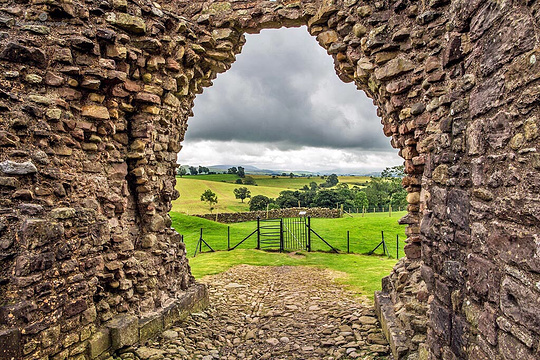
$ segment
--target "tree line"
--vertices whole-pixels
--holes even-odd
[[[336,173],[328,176],[325,183],[319,184],[312,182],[299,190],[283,190],[278,197],[274,199],[261,195],[253,196],[250,201],[250,211],[280,208],[303,207],[316,207],[335,208],[342,205],[346,211],[357,211],[386,208],[390,206],[395,209],[404,208],[408,205],[406,199],[407,193],[402,185],[402,179],[404,175],[403,166],[397,166],[383,170],[381,177],[371,177],[364,188],[355,185],[351,187],[345,183],[340,183]]]

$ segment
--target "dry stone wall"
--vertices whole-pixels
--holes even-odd
[[[195,216],[224,223],[236,223],[250,221],[261,219],[293,218],[296,217],[307,216],[317,218],[338,218],[342,216],[342,211],[339,209],[317,208],[288,208],[286,209],[274,209],[267,211],[256,211],[232,213],[223,213],[196,215]],[[299,212],[303,212],[302,216]]]
[[[258,33],[261,29],[307,25],[308,30],[334,60],[336,73],[344,82],[353,82],[373,99],[382,120],[382,129],[405,160],[408,215],[401,220],[407,227],[406,257],[383,282],[383,292],[378,294],[379,314],[397,359],[535,359],[539,357],[540,317],[538,310],[540,294],[538,107],[539,102],[538,35],[540,3],[533,0],[403,0],[155,1],[2,0],[0,6],[0,262],[0,359],[96,359],[126,344],[155,333],[180,316],[180,309],[204,303],[204,294],[193,281],[179,235],[170,228],[170,201],[176,198],[174,171],[195,96],[211,85],[217,74],[230,68],[245,41],[244,33]],[[118,340],[117,334],[132,334],[126,340]]]

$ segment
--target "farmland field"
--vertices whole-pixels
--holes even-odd
[[[252,175],[258,186],[234,184],[238,176],[231,174],[216,174],[214,175],[202,175],[177,177],[177,183],[176,188],[180,194],[180,198],[172,202],[173,207],[171,211],[189,214],[203,214],[209,212],[208,206],[199,200],[201,195],[207,188],[216,193],[218,198],[218,203],[215,211],[220,212],[240,212],[249,210],[248,199],[245,199],[243,203],[234,196],[233,190],[241,186],[247,187],[251,192],[251,196],[262,195],[272,198],[276,198],[282,190],[298,190],[314,181],[319,184],[325,182],[325,180],[315,176],[310,178],[304,177],[298,177],[292,178],[279,176],[275,178],[267,175]],[[369,180],[369,177],[355,176],[340,176],[338,180],[342,183],[346,183],[350,186],[360,186]]]

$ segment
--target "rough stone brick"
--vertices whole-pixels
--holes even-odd
[[[125,346],[129,346],[134,344],[139,341],[139,327],[138,318],[134,316],[128,315],[119,315],[105,325],[110,330],[111,342],[112,348],[116,350],[121,348]]]

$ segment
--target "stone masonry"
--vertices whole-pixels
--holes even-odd
[[[292,218],[302,216],[317,218],[338,218],[342,216],[342,211],[339,209],[317,208],[306,208],[298,208],[275,209],[264,211],[238,212],[236,213],[219,213],[211,214],[193,215],[203,218],[223,223],[234,223],[250,221],[256,221],[258,218],[263,219]],[[303,215],[299,214],[303,211]]]
[[[537,359],[540,355],[540,170],[538,109],[540,97],[539,26],[540,2],[533,0],[228,0],[155,0],[0,0],[0,349],[0,359],[84,359],[104,357],[116,349],[168,327],[188,309],[205,305],[205,289],[194,283],[179,235],[170,226],[171,200],[178,196],[175,186],[176,155],[180,150],[195,96],[211,85],[217,74],[229,70],[246,39],[242,35],[268,28],[304,26],[333,58],[337,75],[345,82],[352,82],[372,98],[382,120],[382,129],[405,160],[408,215],[401,220],[407,227],[406,257],[383,282],[383,292],[376,295],[380,317],[393,352],[398,359]]]

